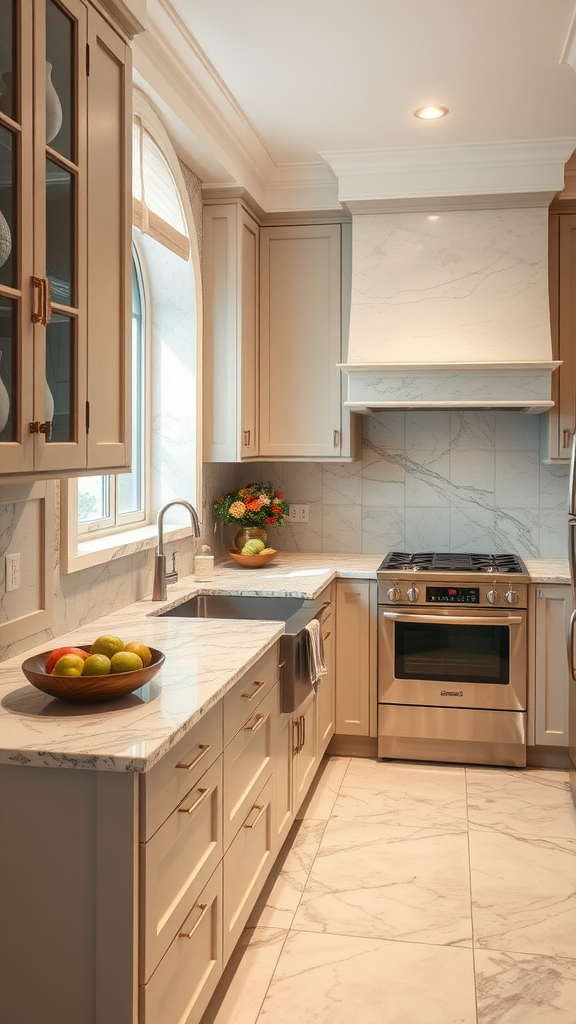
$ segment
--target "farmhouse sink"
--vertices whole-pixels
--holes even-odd
[[[280,640],[281,688],[281,704],[283,712],[294,712],[312,690],[308,658],[303,653],[305,636],[302,632],[307,623],[320,615],[324,607],[320,602],[296,597],[227,595],[202,593],[168,610],[161,612],[159,616],[193,618],[271,620],[285,623],[285,630]]]

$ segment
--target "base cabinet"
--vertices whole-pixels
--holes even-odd
[[[336,632],[335,655],[336,697],[336,734],[367,737],[376,735],[376,584],[366,580],[351,580],[339,579],[336,583]]]
[[[333,587],[329,587],[319,598],[326,604],[326,609],[321,621],[321,628],[324,651],[324,659],[327,671],[321,680],[317,695],[318,710],[317,714],[318,724],[318,758],[323,756],[335,731],[335,617],[333,599]]]
[[[567,655],[567,634],[570,617],[573,607],[572,589],[568,584],[530,586],[532,637],[529,654],[530,692],[528,723],[529,745],[568,747],[568,717],[569,675]]]

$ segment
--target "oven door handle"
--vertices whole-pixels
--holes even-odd
[[[417,614],[382,611],[383,618],[391,619],[397,621],[407,623],[413,622],[430,623],[438,625],[442,623],[472,625],[491,625],[495,624],[508,625],[519,625],[524,620],[519,616],[499,615],[495,613],[489,613],[485,617],[475,616],[463,616],[459,617],[453,616]]]
[[[572,678],[576,679],[576,671],[574,663],[574,655],[575,641],[574,632],[576,624],[576,608],[571,615],[568,632],[568,654],[569,668]]]

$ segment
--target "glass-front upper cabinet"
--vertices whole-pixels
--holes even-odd
[[[128,46],[87,0],[0,0],[0,483],[12,474],[73,475],[89,470],[91,457],[97,468],[125,468],[129,462],[129,407],[125,398],[130,369],[124,353],[128,351],[130,296],[129,143],[131,78]],[[111,384],[103,389],[96,353],[103,350],[117,371]],[[91,200],[88,194],[88,150],[91,154]],[[89,363],[89,322],[95,352]],[[96,425],[87,444],[90,420]],[[87,289],[90,265],[91,293]]]

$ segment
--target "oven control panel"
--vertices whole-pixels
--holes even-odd
[[[476,604],[480,604],[480,588],[476,587],[466,587],[426,586],[426,603],[432,603]]]
[[[498,608],[502,611],[511,606],[521,609],[527,607],[527,584],[516,580],[492,578],[480,584],[467,580],[459,584],[441,581],[432,583],[428,580],[412,577],[408,580],[397,577],[379,581],[379,603],[384,605],[425,606],[472,606],[488,608]]]

